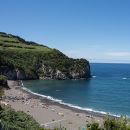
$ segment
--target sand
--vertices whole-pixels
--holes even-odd
[[[41,126],[46,128],[63,127],[67,128],[67,130],[78,130],[83,128],[86,127],[86,124],[94,122],[98,122],[101,126],[103,122],[104,115],[101,114],[88,111],[81,110],[74,108],[69,107],[53,101],[49,100],[45,98],[34,95],[22,89],[18,82],[19,81],[8,81],[8,84],[10,88],[11,89],[5,90],[5,97],[4,95],[3,101],[8,103],[13,108],[17,111],[23,111],[28,114],[32,116]]]

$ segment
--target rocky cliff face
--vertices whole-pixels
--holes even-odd
[[[0,74],[8,77],[8,79],[14,80],[18,80],[39,79],[57,79],[61,80],[70,79],[86,79],[90,77],[90,66],[88,61],[84,59],[74,59],[70,58],[61,52],[59,50],[50,48],[46,46],[37,44],[38,43],[26,41],[20,37],[9,34],[4,33],[0,33]]]
[[[91,74],[90,76],[90,68],[89,64],[85,64],[87,65],[83,67],[81,65],[81,69],[78,70],[78,72],[75,68],[75,67],[68,71],[69,72],[64,72],[60,70],[57,69],[59,68],[52,68],[51,66],[47,66],[43,64],[42,63],[42,67],[41,65],[36,72],[29,73],[21,69],[15,68],[10,67],[5,65],[4,66],[2,65],[0,66],[0,70],[1,74],[2,74],[8,77],[9,80],[21,80],[38,79],[56,79],[60,80],[73,79],[85,79],[90,78]]]
[[[37,74],[31,73],[31,74],[26,72],[25,70],[20,69],[8,66],[9,65],[0,65],[0,73],[3,75],[8,76],[6,77],[10,80],[25,80],[34,79],[38,79],[38,78]]]
[[[61,80],[70,79],[85,79],[90,78],[91,74],[90,76],[90,68],[89,64],[85,63],[87,64],[83,67],[84,66],[79,66],[82,68],[78,70],[75,69],[75,64],[71,69],[68,67],[69,72],[68,70],[68,72],[64,72],[60,70],[57,69],[59,68],[56,69],[49,66],[47,66],[43,64],[41,68],[40,69],[40,73],[41,71],[42,75],[39,75],[40,79],[57,79]]]

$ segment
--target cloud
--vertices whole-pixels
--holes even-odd
[[[109,52],[105,54],[108,56],[117,57],[129,57],[130,56],[130,52]]]

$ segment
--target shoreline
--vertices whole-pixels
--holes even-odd
[[[43,100],[47,100],[45,101],[51,104],[59,106],[64,108],[69,109],[76,112],[84,113],[89,114],[100,117],[104,118],[105,117],[108,115],[112,117],[117,117],[117,118],[121,116],[122,115],[116,115],[102,111],[99,111],[93,110],[90,108],[85,108],[78,106],[67,103],[62,102],[62,100],[58,99],[54,99],[53,97],[49,96],[43,95],[33,92],[30,90],[24,87],[23,83],[21,82],[23,81],[20,81],[21,83],[20,89],[24,92],[29,94],[33,96],[35,96],[35,98],[39,99],[40,97],[41,101]]]
[[[81,108],[79,107],[78,109],[78,106],[69,106],[69,104],[68,103],[60,102],[59,103],[60,99],[58,102],[58,99],[54,100],[56,99],[50,99],[46,98],[51,96],[47,96],[43,95],[43,96],[39,94],[38,94],[26,89],[27,88],[20,88],[22,92],[23,91],[25,93],[29,94],[31,96],[36,99],[40,99],[42,103],[43,99],[45,101],[50,105],[56,105],[63,108],[68,109],[72,111],[77,112],[88,114],[91,114],[92,116],[96,116],[104,118],[107,114],[104,112],[104,114],[99,112],[95,112],[92,110],[93,111],[89,110],[84,110]],[[113,116],[115,115],[110,115]]]
[[[18,111],[19,110],[21,110],[31,115],[39,124],[43,125],[48,128],[53,127],[52,124],[57,126],[58,125],[59,127],[59,123],[68,130],[72,130],[73,129],[77,130],[82,127],[83,127],[87,126],[85,125],[92,122],[98,122],[101,126],[103,122],[103,120],[106,116],[106,114],[104,114],[96,112],[91,111],[83,110],[69,106],[63,103],[63,104],[60,103],[53,100],[48,99],[44,97],[42,97],[26,90],[25,89],[24,87],[19,84],[19,81],[8,81],[9,86],[10,88],[9,90],[5,90],[5,101],[13,108]],[[47,122],[51,123],[51,126],[47,125],[47,126],[44,125],[49,123]],[[44,115],[45,117],[41,116]]]

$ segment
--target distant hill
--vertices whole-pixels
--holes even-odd
[[[8,77],[8,79],[18,80],[23,79],[21,80],[34,79],[79,79],[84,78],[86,79],[90,77],[90,66],[88,61],[84,59],[73,59],[68,57],[57,49],[53,49],[48,47],[31,41],[27,41],[22,38],[21,37],[10,34],[4,33],[5,32],[0,32],[0,74]]]

